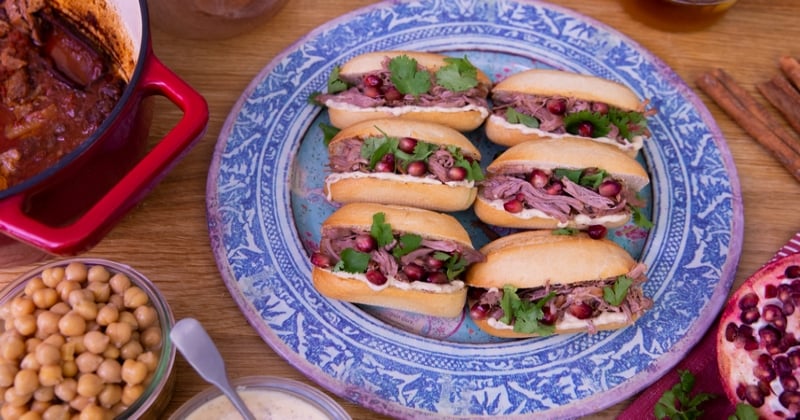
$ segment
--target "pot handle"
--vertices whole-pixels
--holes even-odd
[[[184,114],[174,127],[115,185],[85,213],[71,224],[57,227],[46,225],[28,216],[23,210],[26,197],[24,192],[0,201],[0,229],[7,235],[53,254],[62,255],[74,255],[90,249],[102,239],[122,217],[144,198],[179,160],[190,150],[194,143],[202,138],[206,131],[209,114],[207,103],[203,97],[156,58],[152,51],[145,61],[139,87],[145,96],[160,95],[165,97],[181,109]]]

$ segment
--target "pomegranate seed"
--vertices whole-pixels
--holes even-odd
[[[486,304],[474,303],[470,309],[470,315],[473,319],[480,320],[485,319],[488,315],[489,307],[490,306]]]
[[[775,370],[778,375],[782,377],[784,376],[788,376],[792,374],[792,369],[791,364],[787,356],[777,356],[774,360],[774,364]]]
[[[741,321],[746,324],[752,324],[760,319],[760,315],[757,308],[752,308],[742,312],[740,316]]]
[[[771,345],[776,344],[780,342],[782,333],[773,326],[768,325],[758,331],[759,337],[763,343],[767,345]]]
[[[795,312],[795,307],[794,303],[786,302],[788,303],[784,303],[782,309],[782,313],[787,316],[791,315]]]
[[[474,287],[470,287],[469,289],[468,287],[468,293],[467,295],[469,300],[480,300],[482,296],[486,293],[486,289],[478,288]]]
[[[796,265],[789,265],[785,270],[785,275],[787,278],[791,278],[791,279],[800,277],[800,266]]]
[[[743,348],[748,351],[752,351],[758,349],[759,345],[757,341],[753,338],[749,337],[744,340],[744,346]]]
[[[734,342],[738,335],[738,329],[735,323],[731,322],[729,322],[726,327],[725,332],[725,339],[730,342]]]
[[[383,92],[384,98],[388,101],[397,101],[403,98],[403,95],[394,86],[388,88]]]
[[[539,188],[543,188],[547,185],[550,180],[550,175],[546,172],[542,170],[538,169],[534,169],[529,176],[529,181],[534,187]]]
[[[463,181],[467,176],[467,172],[465,168],[461,167],[452,167],[447,171],[448,178],[452,181]]]
[[[398,149],[406,153],[413,153],[416,146],[418,142],[416,139],[409,137],[404,137],[399,140]]]
[[[776,375],[771,358],[767,354],[763,354],[759,357],[758,362],[753,369],[753,373],[756,378],[769,382],[776,378]]]
[[[794,350],[793,350],[787,354],[787,358],[789,361],[793,369],[797,369],[800,365],[800,349],[796,349]]]
[[[607,228],[602,225],[590,225],[587,229],[587,233],[590,238],[595,239],[601,239],[605,237],[607,233]]]
[[[402,272],[407,276],[410,281],[418,281],[422,280],[425,273],[424,269],[420,266],[412,263],[407,265],[402,268]]]
[[[378,87],[382,86],[383,83],[381,79],[378,75],[373,74],[369,74],[364,76],[363,81],[364,85],[371,87]]]
[[[423,176],[427,173],[427,168],[426,164],[422,161],[413,161],[408,164],[407,168],[407,172],[409,175],[418,177]]]
[[[431,255],[426,258],[425,262],[425,266],[431,270],[434,271],[441,268],[444,265],[444,261],[441,260],[434,257],[434,256]]]
[[[393,166],[395,165],[395,158],[394,154],[390,153],[386,153],[381,157],[381,161]]]
[[[444,272],[438,271],[439,272],[434,272],[429,274],[427,278],[428,283],[439,284],[445,284],[449,283],[449,280]]]
[[[393,173],[394,171],[394,165],[382,161],[375,164],[374,172],[385,173]]]
[[[381,93],[380,89],[376,87],[366,86],[365,86],[363,90],[363,94],[368,97],[373,98],[379,98],[381,94]]]
[[[387,282],[387,278],[384,274],[377,270],[369,270],[364,274],[369,282],[375,285],[381,286]]]
[[[781,330],[785,329],[786,319],[782,312],[781,308],[776,305],[766,305],[762,311],[762,315],[765,321],[771,323]]]
[[[363,252],[370,252],[376,249],[377,244],[376,240],[369,234],[365,233],[357,235],[354,242],[356,250]]]
[[[761,407],[764,403],[764,396],[758,386],[754,385],[748,385],[745,389],[744,395],[747,402],[754,407]]]
[[[550,195],[560,195],[563,190],[563,185],[560,181],[556,180],[555,179],[552,183],[545,188],[545,192]]]
[[[600,114],[603,115],[607,114],[609,110],[609,108],[608,104],[601,102],[593,102],[591,105],[591,109],[592,111]]]
[[[594,127],[592,123],[587,121],[583,121],[585,122],[580,122],[577,127],[577,133],[579,136],[586,137],[592,137],[594,132]]]
[[[557,320],[557,311],[555,311],[551,310],[550,306],[545,306],[543,309],[543,316],[540,322],[547,325],[554,325]]]
[[[769,299],[774,298],[777,296],[777,286],[776,286],[772,284],[769,284],[765,286],[764,292],[765,298]]]
[[[504,208],[507,212],[512,213],[520,213],[524,208],[523,203],[515,198],[504,203]]]
[[[598,192],[601,196],[608,197],[615,197],[620,193],[622,189],[622,185],[618,181],[611,179],[606,180],[602,181],[598,188]]]
[[[549,112],[556,115],[562,115],[566,112],[567,108],[565,100],[560,98],[550,98],[546,103],[546,107]]]
[[[751,292],[746,294],[739,300],[738,305],[740,309],[745,310],[756,307],[759,301],[757,294]]]
[[[784,390],[791,391],[797,391],[800,384],[798,382],[797,378],[796,378],[792,376],[784,376],[780,378],[780,382],[784,389]]]
[[[784,407],[789,408],[793,406],[795,411],[800,407],[800,393],[793,391],[783,391],[779,397],[779,401]]]
[[[322,268],[329,268],[333,265],[331,257],[318,252],[312,254],[310,261],[313,265]]]
[[[745,398],[746,387],[744,383],[739,383],[737,386],[736,390],[736,394],[737,396],[740,400],[744,400]]]
[[[579,319],[587,319],[591,317],[593,311],[591,307],[587,304],[583,302],[577,302],[570,305],[567,309],[568,313],[575,317]]]

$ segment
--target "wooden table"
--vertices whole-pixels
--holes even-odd
[[[141,205],[132,212],[88,255],[116,260],[133,266],[154,280],[167,297],[177,318],[193,316],[201,321],[218,344],[232,377],[258,374],[286,377],[313,384],[274,352],[249,325],[222,282],[210,249],[205,210],[205,191],[208,168],[219,131],[233,104],[255,75],[276,55],[311,30],[338,16],[374,2],[367,0],[340,0],[329,2],[313,0],[291,0],[275,18],[255,31],[232,39],[216,41],[198,41],[181,39],[156,30],[153,34],[154,49],[160,59],[207,98],[211,114],[207,135],[146,199]],[[800,3],[796,0],[741,0],[712,26],[699,31],[673,32],[651,28],[631,18],[625,10],[630,0],[553,0],[552,2],[590,16],[619,30],[664,60],[693,87],[697,74],[714,67],[723,67],[753,93],[755,83],[768,79],[777,72],[777,58],[784,54],[800,55],[796,40],[800,39]],[[719,124],[733,154],[739,173],[745,210],[745,234],[742,256],[736,278],[737,285],[769,258],[789,238],[800,228],[800,213],[797,209],[800,186],[777,161],[727,117],[706,97],[701,95]],[[178,356],[176,390],[168,410],[169,414],[208,385]],[[179,117],[178,111],[167,101],[159,99],[152,134],[154,140],[166,132]],[[382,418],[375,413],[335,397],[355,419]],[[614,418],[629,402],[623,402],[589,417],[599,419]],[[30,266],[0,270],[0,286],[5,284]]]

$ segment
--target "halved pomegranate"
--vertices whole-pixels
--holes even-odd
[[[718,343],[717,357],[722,383],[729,400],[735,404],[744,402],[756,408],[762,418],[775,419],[794,418],[800,414],[800,388],[797,383],[800,376],[800,311],[795,311],[800,302],[800,254],[794,254],[771,262],[754,273],[732,296],[724,308],[717,334]]]

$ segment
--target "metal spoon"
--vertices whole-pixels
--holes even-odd
[[[233,404],[245,420],[256,420],[237,392],[232,388],[229,382],[222,357],[214,343],[200,323],[195,318],[185,318],[177,322],[170,333],[170,337],[175,346],[194,369],[198,372],[201,377],[221,390]]]

